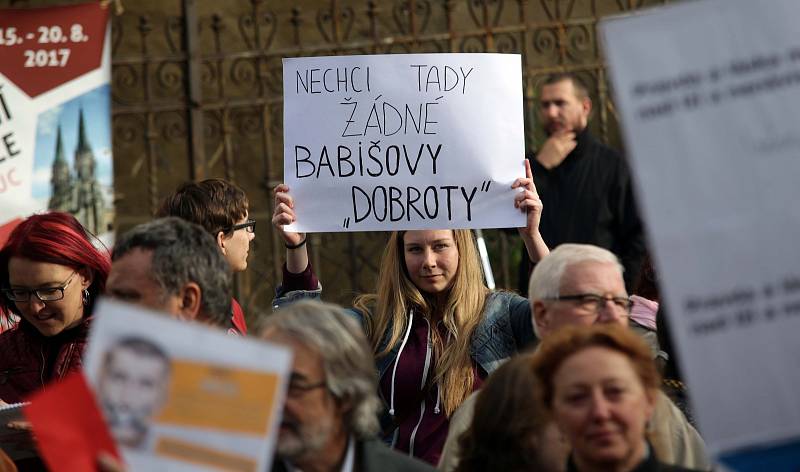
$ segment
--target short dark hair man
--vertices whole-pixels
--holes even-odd
[[[592,109],[592,103],[586,87],[572,74],[561,73],[549,76],[544,81],[539,94],[539,118],[547,138],[536,154],[528,157],[531,163],[535,185],[544,207],[540,224],[540,232],[546,244],[552,248],[564,243],[578,243],[593,244],[610,250],[618,256],[623,266],[626,288],[631,291],[637,279],[645,250],[642,226],[633,196],[631,180],[626,162],[618,152],[602,144],[590,134],[587,127]],[[521,293],[526,293],[531,267],[531,262],[524,257],[520,268],[519,287]]]
[[[168,217],[138,225],[122,235],[117,241],[112,252],[112,266],[106,285],[106,293],[111,297],[171,314],[175,318],[202,322],[227,329],[230,325],[231,297],[231,274],[229,265],[218,249],[212,237],[200,226],[176,217]]]
[[[189,182],[178,187],[174,193],[164,199],[156,217],[176,216],[201,226],[214,238],[219,248],[234,272],[246,271],[250,245],[255,236],[255,221],[249,218],[249,202],[244,191],[234,184],[222,179],[209,179],[199,182]],[[235,298],[232,302],[232,323],[235,330],[242,334],[248,333],[243,311]]]

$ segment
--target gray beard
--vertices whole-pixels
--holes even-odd
[[[289,425],[290,433],[278,437],[276,449],[277,455],[286,460],[292,461],[297,459],[319,451],[327,444],[333,431],[333,424],[322,424],[320,429],[312,433],[304,431],[295,422]]]

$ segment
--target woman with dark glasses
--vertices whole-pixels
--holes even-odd
[[[17,226],[0,252],[0,308],[22,318],[16,327],[0,335],[0,400],[7,403],[22,401],[32,392],[80,367],[93,307],[98,295],[103,292],[110,267],[110,261],[107,251],[97,249],[93,244],[93,239],[73,216],[65,213],[53,212],[29,217]]]

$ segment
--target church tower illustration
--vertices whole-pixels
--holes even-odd
[[[70,171],[64,156],[60,125],[59,125],[56,146],[56,154],[52,169],[52,194],[49,205],[50,209],[70,212],[81,222],[86,229],[95,234],[105,231],[107,224],[106,211],[100,186],[95,176],[96,160],[87,136],[86,128],[83,110],[79,109],[78,138],[73,161],[74,173]]]
[[[57,131],[57,137],[55,155],[55,159],[52,167],[51,180],[52,190],[48,208],[55,210],[66,211],[71,211],[73,206],[72,201],[72,193],[73,181],[71,171],[65,157],[63,148],[61,126],[59,125]]]

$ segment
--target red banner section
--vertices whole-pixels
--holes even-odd
[[[120,455],[103,418],[100,408],[82,373],[76,372],[68,375],[65,379],[34,394],[30,399],[30,404],[24,407],[25,417],[30,421],[39,452],[50,470],[77,472],[96,472],[98,457],[102,451],[120,460]],[[65,399],[69,403],[69,407],[65,409]]]
[[[20,223],[22,222],[22,219],[15,219],[6,223],[0,223],[0,248],[3,247],[14,228]]]
[[[104,41],[108,20],[108,9],[101,7],[97,1],[93,3],[36,9],[4,10],[0,20],[0,72],[32,98],[100,67]]]

